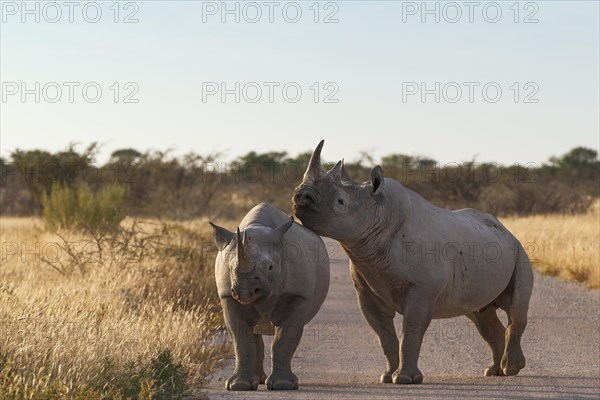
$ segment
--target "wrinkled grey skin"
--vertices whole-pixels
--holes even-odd
[[[266,383],[268,390],[289,390],[298,388],[298,379],[291,369],[291,359],[300,341],[304,327],[317,313],[326,298],[329,286],[329,259],[322,239],[270,204],[262,203],[253,208],[242,220],[236,234],[212,223],[214,240],[219,250],[215,265],[216,283],[227,327],[233,338],[236,362],[233,376],[226,381],[227,390],[256,390],[260,383]],[[272,374],[267,378],[263,368],[264,351],[263,334],[275,335],[272,346]]]
[[[318,234],[338,240],[349,256],[351,275],[356,288],[359,306],[367,322],[376,333],[387,360],[387,367],[380,379],[384,383],[422,383],[423,376],[417,364],[424,333],[433,318],[447,318],[465,315],[476,324],[478,330],[491,349],[492,363],[485,371],[485,375],[515,375],[526,365],[520,343],[527,321],[527,312],[533,284],[533,276],[527,255],[519,242],[494,216],[472,209],[449,211],[435,206],[394,180],[384,178],[382,169],[378,166],[371,171],[371,181],[363,184],[352,182],[341,161],[328,172],[323,171],[320,162],[321,142],[313,154],[303,181],[296,189],[293,196],[294,212],[304,225]],[[403,333],[400,345],[392,322],[396,313],[403,314]],[[495,313],[498,307],[508,314],[508,328],[503,326]]]

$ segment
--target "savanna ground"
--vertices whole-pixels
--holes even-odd
[[[205,220],[189,222],[139,222],[128,219],[122,222],[120,231],[100,237],[81,233],[56,234],[45,230],[42,221],[36,218],[2,218],[1,240],[3,245],[0,290],[0,399],[51,399],[69,395],[83,399],[117,398],[164,399],[200,395],[198,391],[205,383],[207,377],[230,350],[227,345],[217,343],[212,339],[223,325],[214,286],[212,237]],[[582,282],[593,288],[599,288],[599,218],[600,202],[596,202],[587,214],[571,216],[556,215],[506,218],[502,220],[528,248],[536,269],[542,273]]]
[[[523,217],[509,217],[500,219],[506,226],[521,242],[525,247],[535,269],[544,275],[557,276],[563,279],[581,282],[594,289],[600,289],[600,201],[596,200],[586,213],[574,215],[538,215]]]

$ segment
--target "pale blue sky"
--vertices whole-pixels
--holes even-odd
[[[509,163],[541,162],[579,145],[599,148],[599,1],[534,1],[538,24],[521,22],[535,8],[519,2],[519,23],[514,23],[514,1],[498,2],[503,13],[498,23],[486,22],[482,15],[483,1],[474,13],[474,22],[469,24],[466,6],[458,23],[434,22],[431,15],[424,24],[419,15],[402,15],[414,3],[387,1],[337,1],[337,23],[313,23],[312,1],[299,3],[303,13],[299,23],[286,23],[280,7],[275,9],[275,23],[268,23],[267,8],[262,5],[263,17],[258,23],[220,21],[220,14],[202,16],[208,2],[184,1],[138,1],[137,24],[113,23],[112,1],[100,2],[103,14],[97,24],[85,22],[80,8],[74,11],[75,23],[69,23],[66,8],[59,23],[35,22],[30,15],[24,24],[19,9],[16,15],[3,3],[0,74],[4,87],[9,82],[44,85],[49,82],[97,82],[103,90],[101,101],[90,104],[82,99],[80,85],[73,103],[69,103],[65,86],[61,101],[35,103],[31,94],[23,104],[18,94],[6,97],[1,104],[1,156],[7,156],[14,148],[59,150],[71,142],[104,144],[101,162],[114,150],[126,147],[163,150],[174,147],[175,153],[225,151],[227,160],[250,151],[286,151],[293,155],[313,148],[321,138],[326,139],[325,159],[355,159],[363,149],[378,156],[395,153],[426,155],[441,162],[458,162],[471,159]],[[284,102],[279,85],[272,104],[267,99],[267,88],[263,86],[263,98],[258,103],[234,102],[232,96],[223,104],[217,95],[202,103],[202,82],[225,82],[231,88],[235,82],[297,82],[304,92],[297,103]],[[434,102],[431,94],[423,104],[417,94],[402,102],[403,82],[424,82],[432,89],[435,82],[458,82],[463,88],[463,98],[456,103]],[[135,82],[139,87],[137,104],[114,103],[110,86],[115,83]],[[336,82],[338,104],[313,103],[312,83]],[[480,88],[487,82],[496,82],[504,92],[497,103],[486,102]],[[537,84],[536,103],[523,103],[527,81]],[[468,102],[468,89],[462,82],[478,82],[473,103]],[[519,82],[521,101],[514,103],[512,83]],[[322,2],[320,18],[335,9]],[[134,8],[121,9],[120,19]]]

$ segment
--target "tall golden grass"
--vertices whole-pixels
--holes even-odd
[[[162,391],[168,382],[156,382],[156,374],[147,373],[165,351],[172,356],[162,368],[172,370],[175,377],[185,370],[186,393],[202,387],[205,378],[230,349],[212,342],[214,335],[222,326],[222,318],[214,286],[212,240],[206,221],[138,223],[130,220],[124,222],[118,235],[96,236],[72,232],[59,235],[45,231],[41,219],[2,218],[0,237],[2,248],[0,271],[0,399],[54,399],[69,397],[84,399],[127,398],[169,398],[170,394]],[[593,288],[600,288],[600,200],[584,215],[554,215],[504,218],[503,222],[524,244],[535,268],[543,273],[584,283]]]
[[[206,223],[193,226],[170,223],[150,223],[142,224],[125,221],[120,235],[97,237],[74,232],[58,235],[45,231],[39,219],[2,219],[1,223],[2,262],[0,269],[0,398],[22,399],[26,398],[51,399],[67,396],[85,399],[100,398],[170,398],[166,388],[182,394],[181,381],[183,375],[186,392],[200,388],[206,377],[223,357],[228,348],[213,343],[213,337],[223,323],[214,287],[213,258],[205,250],[210,249],[211,235]],[[160,382],[169,368],[173,375]]]
[[[531,260],[534,268],[545,274],[583,283],[592,288],[600,289],[600,200],[596,200],[586,214],[570,215],[543,215],[503,218],[502,222],[524,245]]]

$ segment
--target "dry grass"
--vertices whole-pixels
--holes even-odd
[[[544,274],[560,277],[564,279],[582,282],[592,288],[600,289],[600,201],[597,200],[590,208],[586,214],[574,215],[554,215],[504,218],[502,222],[515,234],[525,247],[535,268]]]
[[[148,223],[139,225],[127,220],[120,234],[96,239],[82,233],[69,233],[61,237],[44,231],[42,221],[35,219],[3,219],[1,226],[2,260],[0,271],[0,398],[62,398],[66,395],[83,399],[98,398],[171,398],[198,389],[228,349],[214,344],[212,338],[223,322],[214,287],[212,241],[207,224],[195,224],[194,231],[181,224]]]

